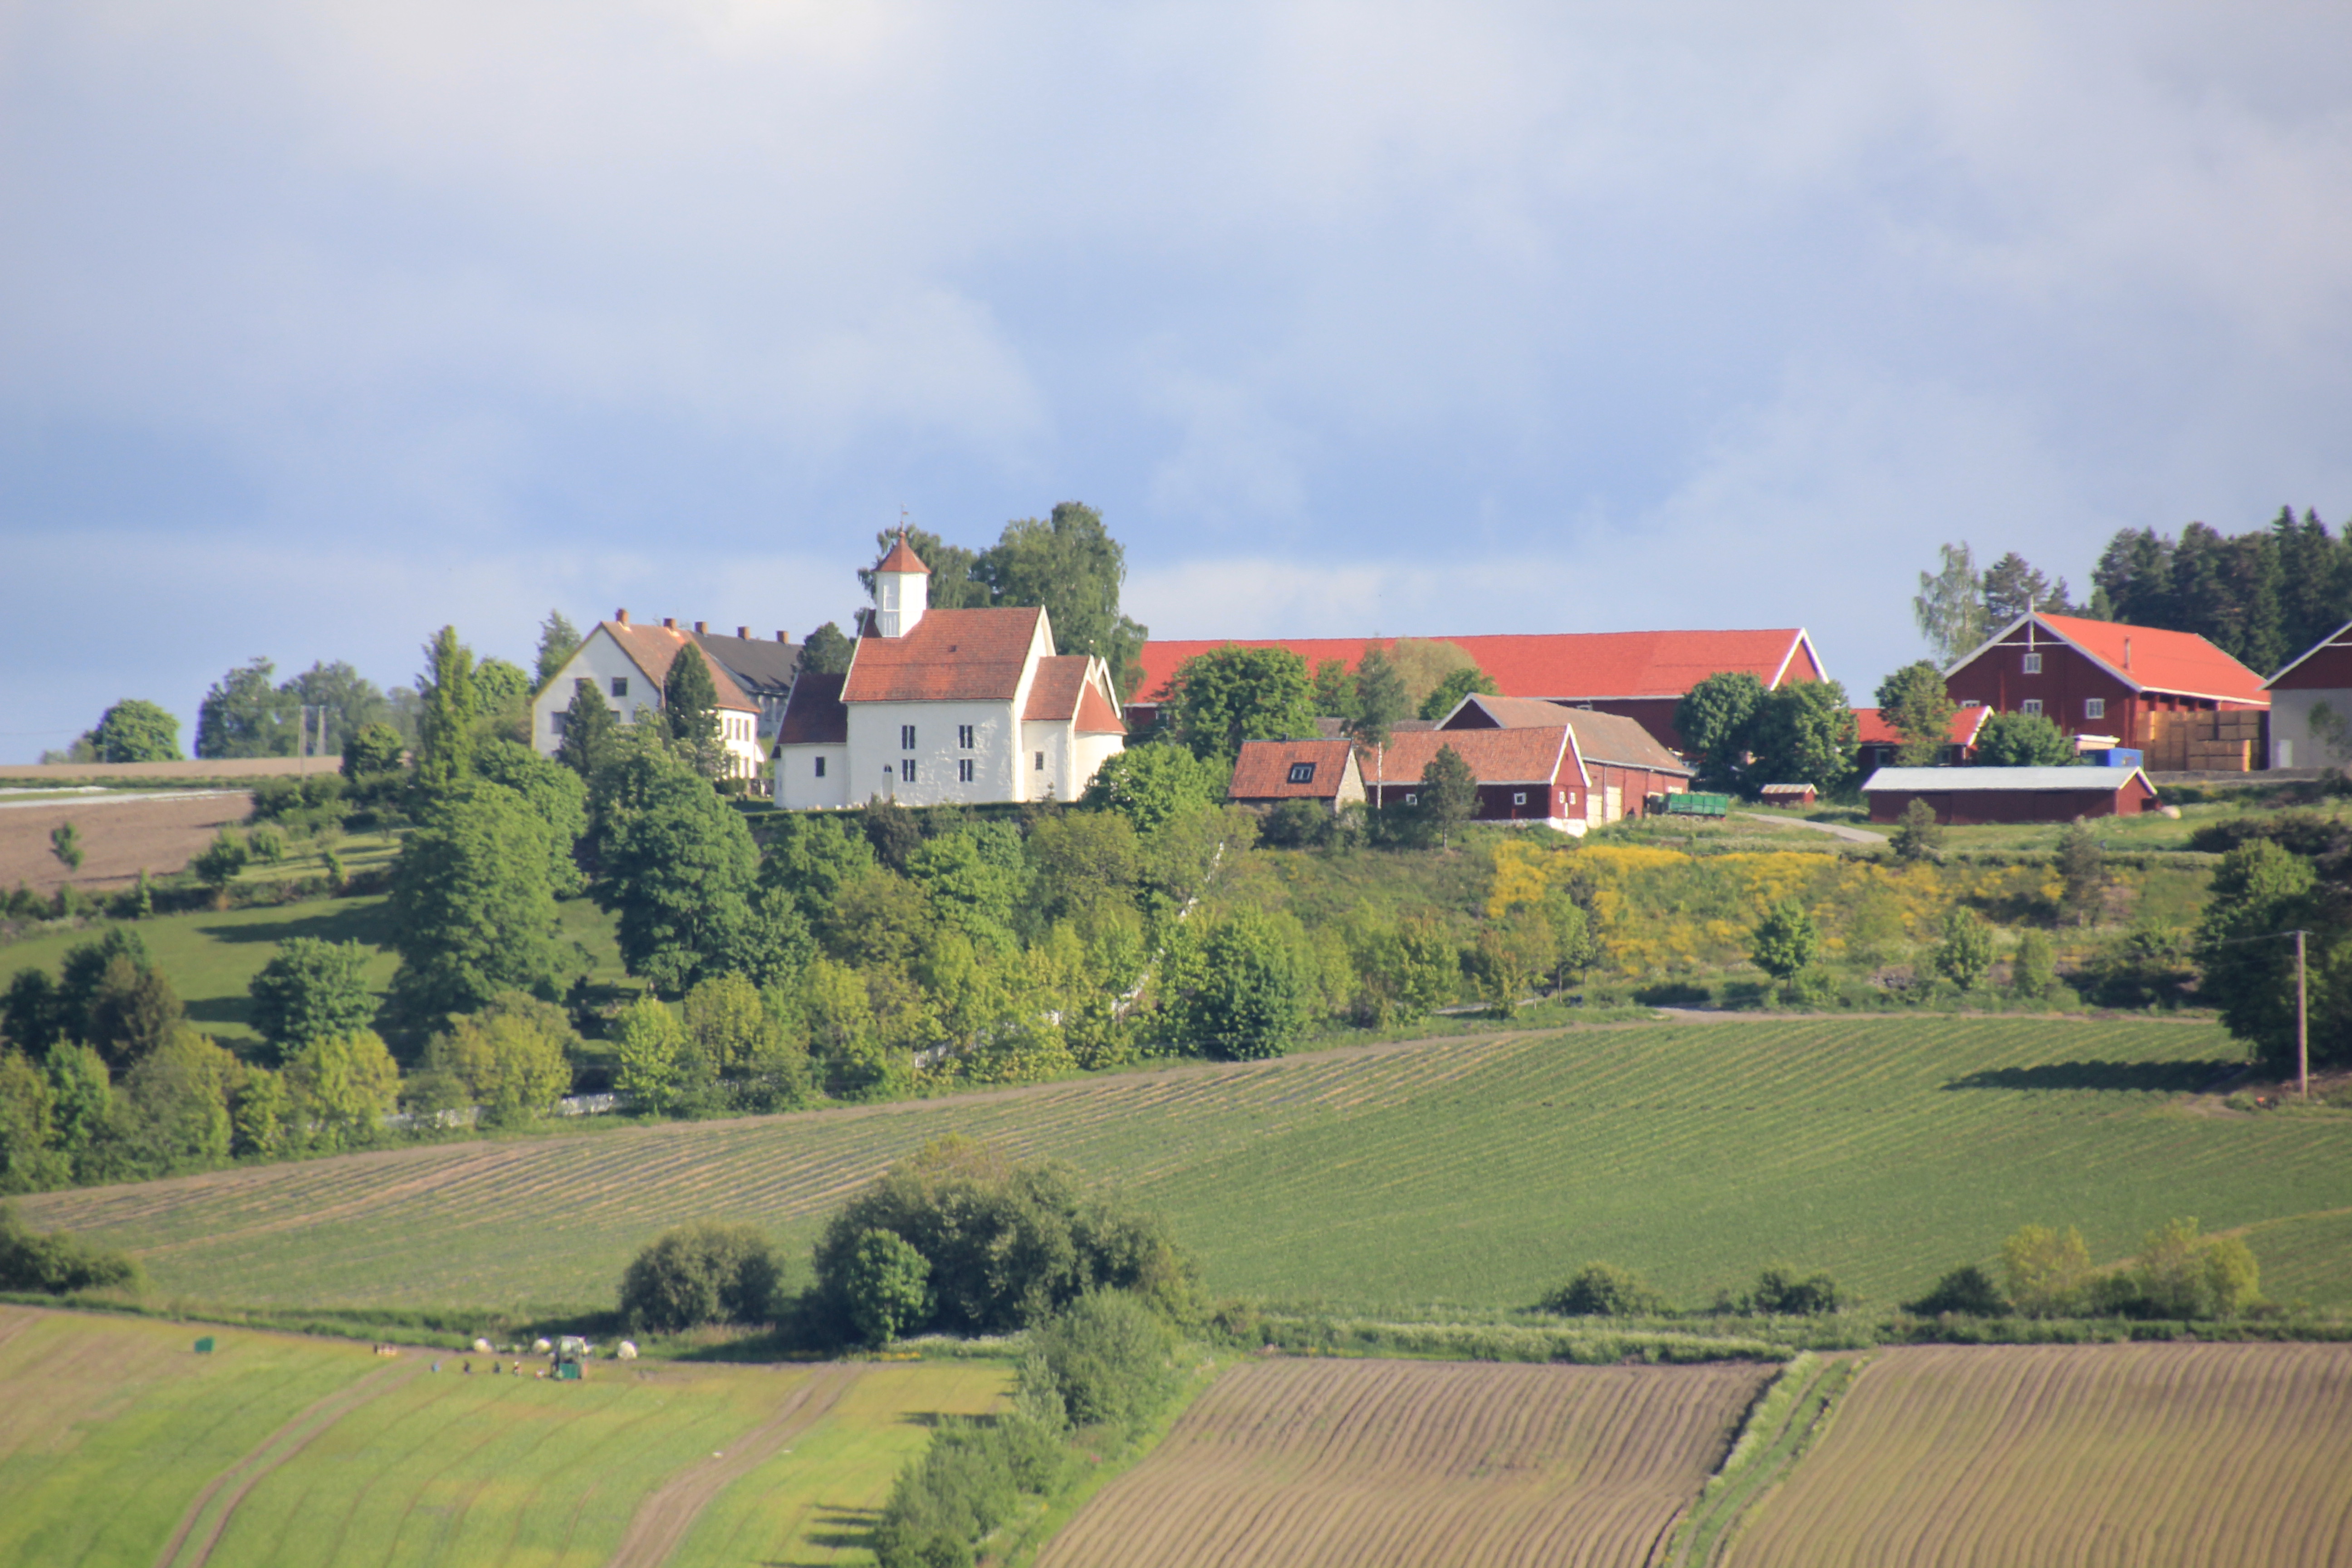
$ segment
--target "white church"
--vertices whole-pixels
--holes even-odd
[[[846,675],[797,674],[775,735],[773,799],[779,807],[800,809],[858,805],[876,796],[910,805],[1069,800],[1082,792],[1104,761],[1123,748],[1125,731],[1108,667],[1095,655],[1056,655],[1047,613],[1041,607],[928,610],[928,570],[902,535],[876,568],[875,608],[864,613]]]

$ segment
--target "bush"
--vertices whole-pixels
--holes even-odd
[[[26,1227],[9,1206],[0,1204],[0,1289],[55,1294],[100,1289],[142,1290],[146,1281],[138,1262],[121,1253],[92,1246],[62,1232],[36,1233]]]
[[[2021,997],[2043,999],[2057,990],[2058,981],[2054,947],[2048,936],[2038,931],[2027,931],[2020,936],[2012,959],[2011,988]]]
[[[863,1234],[847,1258],[840,1283],[846,1310],[860,1335],[868,1344],[887,1345],[906,1331],[927,1323],[932,1313],[929,1263],[916,1248],[893,1232],[873,1227]]]
[[[1337,832],[1334,814],[1314,800],[1294,799],[1282,802],[1266,816],[1261,830],[1260,842],[1270,847],[1307,849],[1328,847]]]
[[[1950,1314],[1987,1317],[2005,1315],[2010,1306],[1988,1274],[1973,1264],[1948,1272],[1920,1300],[1904,1304],[1903,1310],[1926,1317]]]
[[[872,1546],[882,1568],[967,1568],[976,1561],[977,1545],[1013,1515],[1024,1494],[1045,1495],[1053,1490],[1066,1468],[1061,1429],[1047,1414],[1020,1406],[988,1422],[950,1418],[935,1432],[921,1458],[899,1474],[873,1531]]]
[[[1541,1302],[1542,1310],[1562,1315],[1622,1317],[1654,1314],[1664,1310],[1663,1300],[1636,1273],[1597,1260],[1587,1264],[1566,1283]]]
[[[1021,1374],[1024,1393],[1075,1426],[1108,1426],[1132,1433],[1163,1407],[1177,1385],[1173,1335],[1165,1321],[1138,1299],[1125,1293],[1097,1290],[1080,1297],[1030,1332],[1031,1355]]]
[[[1781,983],[1790,981],[1813,963],[1821,947],[1820,931],[1801,901],[1789,898],[1770,906],[1751,933],[1750,957],[1757,966]]]
[[[1837,1311],[1841,1297],[1832,1280],[1823,1273],[1800,1280],[1784,1268],[1775,1267],[1763,1269],[1748,1300],[1748,1310],[1755,1313],[1791,1316],[1822,1315]]]
[[[308,937],[287,940],[250,984],[253,1026],[282,1053],[290,1054],[315,1040],[373,1027],[378,1005],[364,972],[373,951],[356,942],[338,944]]]
[[[674,1332],[705,1323],[758,1324],[772,1321],[782,1269],[767,1238],[751,1226],[704,1221],[672,1228],[642,1251],[625,1270],[620,1289],[620,1311],[633,1330]]]
[[[1915,797],[1903,810],[1890,842],[1896,860],[1908,863],[1938,858],[1944,843],[1946,828],[1937,821],[1934,809],[1923,799]]]
[[[248,863],[249,856],[247,847],[227,826],[220,828],[211,845],[190,862],[191,868],[203,884],[216,889],[223,888],[241,872]]]
[[[1994,956],[1993,935],[1988,924],[1971,910],[1957,905],[1948,910],[1942,921],[1943,942],[1934,951],[1933,961],[1936,969],[1963,992],[1975,989],[1990,971]]]
[[[1307,1018],[1307,984],[1290,944],[1274,917],[1246,906],[1221,921],[1173,967],[1167,1008],[1173,1037],[1186,1048],[1224,1060],[1260,1059],[1282,1055]]]

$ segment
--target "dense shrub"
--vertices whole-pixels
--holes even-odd
[[[1590,1262],[1540,1303],[1544,1310],[1569,1316],[1633,1316],[1653,1314],[1664,1310],[1662,1299],[1634,1272],[1603,1262]]]
[[[620,1310],[633,1329],[673,1332],[705,1323],[755,1324],[772,1321],[782,1273],[778,1259],[767,1238],[752,1226],[704,1221],[671,1228],[646,1248],[628,1265],[620,1288]]]
[[[320,1038],[351,1033],[373,1026],[378,1005],[364,973],[373,951],[356,942],[339,943],[298,936],[284,942],[250,984],[253,1026],[282,1053],[289,1054]]]
[[[929,1263],[918,1249],[891,1231],[873,1227],[863,1234],[845,1260],[839,1283],[845,1308],[861,1338],[870,1344],[887,1345],[908,1329],[927,1321],[932,1313]]]
[[[36,1233],[24,1226],[12,1209],[0,1204],[0,1289],[56,1294],[95,1289],[141,1289],[144,1284],[144,1275],[136,1261],[119,1252],[92,1246],[63,1232]]]
[[[1823,1273],[1799,1279],[1785,1268],[1775,1267],[1763,1269],[1746,1300],[1745,1310],[1760,1314],[1791,1316],[1822,1315],[1837,1311],[1841,1296],[1832,1279]]]
[[[874,1529],[872,1545],[882,1568],[969,1568],[977,1559],[978,1544],[1014,1515],[1023,1496],[1050,1494],[1067,1468],[1062,1429],[1047,1414],[1024,1404],[995,1418],[975,1421],[950,1417],[935,1431],[921,1458],[899,1474]]]
[[[1130,1432],[1150,1420],[1172,1394],[1177,1384],[1173,1336],[1166,1321],[1136,1297],[1121,1292],[1097,1290],[1083,1295],[1029,1332],[1031,1354],[1022,1374],[1024,1392],[1077,1426],[1109,1426]]]
[[[1189,1304],[1191,1267],[1160,1223],[1085,1190],[1070,1172],[1055,1164],[1020,1164],[1001,1150],[963,1138],[936,1141],[892,1168],[834,1217],[814,1249],[818,1292],[845,1331],[852,1327],[851,1290],[856,1258],[872,1230],[888,1231],[909,1244],[928,1263],[934,1310],[927,1322],[905,1321],[901,1332],[928,1326],[957,1333],[1004,1332],[1033,1323],[1093,1289],[1124,1289],[1180,1307]]]
[[[1173,964],[1167,1006],[1171,1036],[1185,1048],[1226,1060],[1259,1059],[1282,1055],[1307,1018],[1308,986],[1282,921],[1256,909],[1244,907],[1215,925],[1197,945],[1187,947]]]
[[[1924,1316],[1936,1316],[1948,1313],[1971,1316],[1999,1316],[2007,1312],[2010,1305],[1988,1274],[1976,1265],[1968,1265],[1946,1274],[1932,1289],[1917,1300],[1904,1304],[1903,1310]]]

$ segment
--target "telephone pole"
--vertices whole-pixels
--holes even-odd
[[[2299,1098],[2307,1103],[2308,1089],[2307,995],[2305,964],[2307,932],[2299,928],[2294,933],[2297,965],[2297,1026]]]

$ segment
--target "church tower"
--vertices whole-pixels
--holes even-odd
[[[913,629],[922,618],[927,607],[929,569],[909,547],[903,529],[895,544],[876,568],[876,634],[883,637],[898,637]]]

